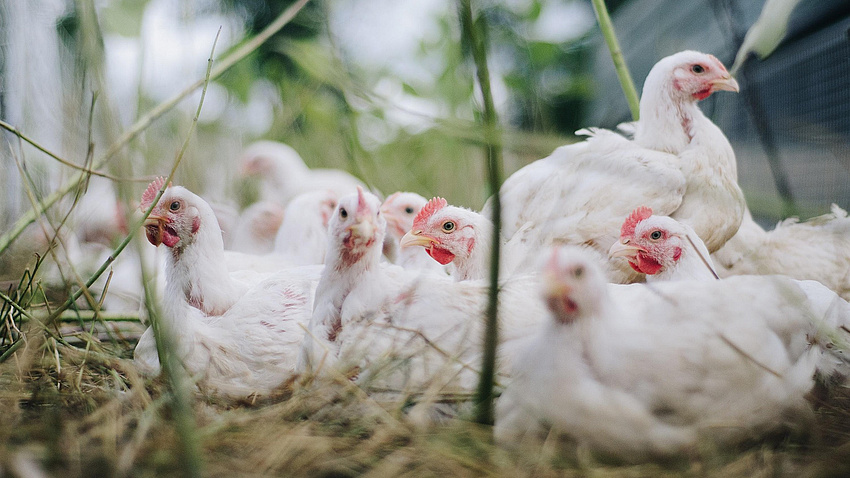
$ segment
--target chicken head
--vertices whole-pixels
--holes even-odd
[[[350,264],[356,261],[366,253],[376,248],[380,251],[386,230],[386,222],[380,213],[381,201],[373,194],[365,191],[358,186],[356,194],[347,195],[340,199],[335,212],[329,222],[329,231],[331,238],[332,246],[339,247],[343,258],[343,263]]]
[[[625,257],[630,265],[635,271],[646,274],[656,274],[661,270],[672,266],[680,259],[686,238],[686,232],[678,222],[666,216],[653,216],[651,208],[643,206],[634,210],[625,220],[621,229],[620,241],[611,246],[608,257]]]
[[[738,92],[740,87],[737,82],[729,73],[723,64],[715,56],[693,51],[685,51],[669,57],[674,62],[670,78],[673,94],[694,100],[702,100],[719,90]]]
[[[416,216],[428,200],[418,194],[411,192],[396,192],[385,199],[381,207],[381,211],[387,223],[388,233],[394,235],[397,240],[413,227],[413,223]]]
[[[196,204],[198,197],[183,187],[169,185],[156,205],[144,223],[148,241],[155,246],[163,244],[167,247],[180,249],[193,242],[202,222],[201,214]],[[165,178],[158,178],[149,185],[142,197],[139,208],[144,211],[150,206],[158,191],[164,184]]]
[[[583,317],[591,316],[599,311],[606,297],[606,277],[601,267],[589,253],[576,246],[561,246],[553,248],[551,253],[543,268],[542,280],[543,298],[551,312],[554,320],[563,324],[570,324]]]
[[[423,206],[415,218],[411,230],[404,235],[401,241],[401,247],[422,246],[433,259],[444,265],[454,261],[456,257],[463,260],[468,258],[482,238],[483,226],[480,215],[472,211],[448,205],[446,200],[436,196]]]

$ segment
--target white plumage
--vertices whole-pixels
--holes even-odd
[[[740,229],[723,247],[712,255],[720,276],[748,274],[782,274],[802,280],[817,280],[846,299],[850,299],[850,219],[845,211],[834,204],[830,213],[800,223],[794,218],[781,221],[772,231],[766,231],[753,220],[748,210]]]
[[[361,181],[345,171],[334,169],[308,168],[302,158],[291,146],[275,141],[258,141],[246,148],[240,159],[241,171],[243,175],[260,177],[261,183],[261,199],[276,201],[284,205],[300,194],[317,190],[331,190],[339,196],[354,192],[357,186],[366,187]]]
[[[228,246],[229,250],[251,254],[260,255],[269,253],[274,250],[275,240],[284,218],[284,209],[279,203],[272,201],[258,201],[248,207],[239,214],[235,224],[232,229],[231,237]]]
[[[265,239],[273,250],[264,253],[254,252],[225,251],[225,260],[228,270],[233,271],[268,273],[297,266],[318,265],[323,263],[326,249],[328,220],[336,205],[336,193],[330,190],[318,190],[298,195],[290,202],[282,213],[283,219],[279,227],[273,231],[269,229],[264,233]],[[262,201],[268,205],[279,207],[276,202]],[[247,242],[257,243],[249,238]]]
[[[333,190],[317,190],[297,195],[286,207],[283,223],[277,233],[274,243],[274,253],[285,256],[293,265],[311,265],[324,263],[324,258],[327,247],[328,233],[327,235],[328,222],[336,207],[338,196]]]
[[[738,230],[744,210],[744,197],[738,185],[734,152],[723,134],[698,108],[697,102],[718,90],[738,91],[738,85],[714,56],[691,51],[684,51],[663,59],[656,64],[646,78],[634,140],[629,140],[611,131],[592,129],[578,133],[591,135],[586,141],[558,148],[549,156],[522,168],[506,180],[500,191],[503,208],[503,235],[509,240],[520,230],[527,236],[524,240],[533,251],[555,242],[589,246],[603,255],[617,239],[620,223],[636,206],[647,205],[661,215],[669,215],[691,226],[704,240],[710,251],[718,249]],[[631,282],[641,278],[632,269],[622,267],[610,272],[616,282]]]
[[[628,285],[606,284],[602,269],[580,249],[565,248],[555,250],[546,271],[544,292],[551,314],[518,360],[512,378],[498,404],[495,433],[498,441],[509,444],[552,428],[600,450],[630,458],[678,452],[694,445],[700,437],[709,436],[722,441],[748,437],[776,428],[788,419],[808,410],[803,396],[812,388],[817,352],[806,342],[806,332],[816,333],[807,318],[811,311],[805,295],[794,282],[780,277],[764,277],[758,294],[754,294],[744,278],[705,282],[686,281]]]
[[[329,227],[330,235],[327,264],[318,287],[309,336],[305,341],[304,367],[318,373],[321,364],[346,371],[359,370],[362,384],[384,389],[421,391],[425,387],[433,391],[470,390],[476,385],[480,356],[481,327],[488,289],[483,281],[454,282],[450,278],[410,271],[380,261],[386,223],[379,213],[380,202],[374,195],[362,192],[342,199]],[[509,362],[517,346],[543,315],[542,303],[530,292],[535,286],[531,279],[505,282],[500,296],[502,329],[502,361]]]
[[[243,274],[241,280],[227,270],[220,230],[212,210],[206,202],[182,187],[168,187],[146,222],[146,235],[153,245],[165,244],[170,250],[166,257],[166,290],[161,302],[160,324],[176,346],[177,355],[202,390],[232,398],[243,398],[255,393],[267,394],[294,373],[304,325],[309,321],[314,289],[322,267],[309,267],[286,270],[268,277],[257,273]],[[135,362],[144,373],[159,374],[159,363],[153,332],[149,327],[140,340],[134,354]],[[158,180],[150,185],[142,198],[141,208],[149,206],[164,181]]]

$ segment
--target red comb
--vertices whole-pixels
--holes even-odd
[[[434,197],[425,204],[414,219],[413,226],[414,229],[418,229],[423,227],[425,222],[436,212],[448,205],[447,201],[443,198],[439,197]]]
[[[622,226],[621,231],[621,237],[625,237],[632,236],[638,223],[652,216],[653,212],[651,208],[646,206],[642,206],[637,208],[627,217]]]
[[[148,209],[152,203],[158,193],[159,189],[161,189],[165,182],[166,178],[164,177],[158,177],[150,183],[144,192],[142,196],[141,201],[139,205],[140,210],[144,211]]]

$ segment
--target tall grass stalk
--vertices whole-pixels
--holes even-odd
[[[483,99],[482,123],[485,137],[486,159],[486,166],[490,191],[492,195],[492,218],[493,228],[487,309],[485,317],[486,323],[481,371],[475,399],[475,420],[482,424],[493,424],[493,392],[496,356],[498,339],[498,306],[501,215],[501,204],[499,195],[502,179],[502,157],[500,132],[498,126],[498,119],[492,96],[489,71],[487,60],[486,30],[486,20],[482,17],[475,21],[472,11],[471,0],[460,0],[460,9],[462,29],[463,34],[470,46],[476,68],[478,83]]]
[[[143,262],[142,272],[145,296],[145,302],[154,336],[158,355],[163,372],[169,383],[172,396],[172,408],[176,430],[181,446],[181,463],[184,476],[193,477],[202,477],[202,462],[200,448],[200,440],[197,432],[191,400],[191,391],[192,384],[181,363],[177,352],[177,348],[171,336],[162,328],[160,311],[155,293],[149,285],[148,272]],[[210,79],[215,48],[221,32],[220,28],[216,35],[208,61],[205,80],[197,110],[184,143],[166,180],[144,215],[146,219],[159,200],[184,156],[197,125],[204,101]]]
[[[200,79],[172,97],[153,108],[126,131],[87,169],[99,171],[109,160],[157,119],[170,110],[186,97],[205,84],[206,79]],[[209,79],[215,79],[250,54],[288,23],[306,4],[309,0],[299,0],[283,12],[265,29],[255,37],[238,48],[222,59],[209,75]],[[88,171],[80,171],[51,194],[42,199],[40,210],[29,210],[13,225],[11,229],[0,237],[0,253],[1,255],[24,230],[30,224],[60,199],[73,190],[88,177]],[[6,128],[7,124],[3,122],[0,126],[17,135],[19,130]],[[33,143],[30,139],[21,137],[22,140]],[[43,150],[41,146],[33,145]]]
[[[608,47],[622,88],[627,100],[634,121],[639,120],[639,97],[633,80],[629,72],[609,14],[603,0],[592,0],[592,2],[601,31]]]

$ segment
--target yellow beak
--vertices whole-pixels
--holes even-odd
[[[154,225],[158,226],[162,225],[166,222],[166,218],[152,214],[145,219],[143,226],[150,226]]]
[[[420,246],[427,247],[434,243],[438,243],[438,241],[432,238],[425,236],[421,235],[423,231],[415,231],[411,230],[404,235],[401,239],[400,243],[400,247],[403,248],[413,246]]]
[[[635,257],[639,251],[645,250],[641,247],[630,245],[619,241],[614,243],[611,247],[608,252],[609,258],[620,257]]]
[[[375,230],[375,226],[371,220],[364,220],[356,222],[347,229],[352,233],[352,235],[362,239],[367,239],[371,238],[374,234]]]
[[[546,271],[543,276],[543,291],[544,297],[554,298],[555,297],[563,297],[569,295],[572,291],[572,287],[564,281],[555,273],[550,271]]]
[[[714,80],[711,83],[714,91],[720,90],[736,92],[740,92],[739,86],[736,80],[730,76],[729,77],[725,77]]]

